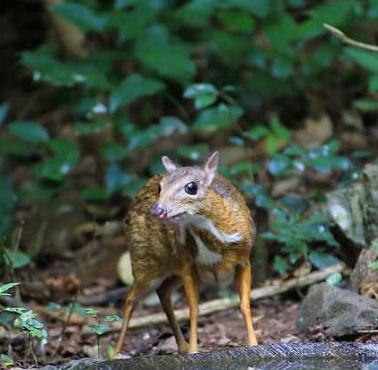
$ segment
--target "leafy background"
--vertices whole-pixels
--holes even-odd
[[[160,155],[167,154],[182,164],[199,163],[214,149],[219,149],[222,157],[221,171],[241,188],[254,210],[260,232],[255,252],[257,279],[264,279],[273,265],[271,272],[285,274],[305,262],[319,268],[335,262],[341,255],[322,208],[324,193],[358,179],[363,163],[376,159],[377,119],[378,63],[376,54],[344,45],[327,33],[322,23],[328,23],[343,30],[353,38],[374,44],[377,40],[378,7],[376,1],[337,0],[331,1],[282,0],[278,1],[213,0],[172,1],[168,0],[79,0],[75,1],[45,1],[44,17],[39,20],[40,35],[29,50],[17,50],[17,63],[9,67],[16,77],[7,77],[23,94],[4,93],[0,113],[0,170],[0,229],[3,261],[19,269],[34,260],[38,267],[43,256],[63,255],[69,250],[74,254],[84,241],[68,237],[76,232],[76,215],[80,214],[80,222],[93,221],[98,224],[122,219],[129,200],[151,175],[161,172]],[[67,232],[59,252],[52,236],[59,227]],[[25,225],[19,249],[16,241],[20,224]]]

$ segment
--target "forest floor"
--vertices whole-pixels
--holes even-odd
[[[39,346],[35,344],[33,350],[29,350],[29,355],[25,358],[27,338],[16,331],[3,329],[0,335],[0,345],[1,351],[11,348],[10,354],[19,367],[28,367],[32,365],[60,364],[75,359],[86,357],[98,357],[98,344],[100,348],[100,358],[105,358],[109,347],[114,347],[118,336],[118,332],[107,333],[98,338],[96,334],[85,331],[89,324],[96,322],[100,323],[105,316],[115,314],[122,315],[122,307],[123,293],[107,302],[90,306],[98,312],[96,320],[88,316],[72,313],[67,324],[67,314],[60,315],[53,311],[46,310],[46,302],[30,300],[27,305],[34,310],[45,324],[49,334],[48,342]],[[259,344],[318,341],[334,340],[327,336],[322,328],[317,328],[311,333],[296,333],[295,324],[300,305],[300,298],[296,292],[254,302],[253,305],[253,315],[255,329]],[[221,311],[199,318],[198,328],[199,346],[200,351],[206,351],[245,344],[246,336],[243,320],[240,311],[236,308]],[[175,353],[177,349],[174,338],[168,324],[130,329],[127,336],[123,354],[126,358],[148,354],[160,354]],[[82,289],[92,297],[96,294],[107,294],[107,290],[117,289],[117,284],[114,279],[110,280],[102,278],[96,281],[86,282],[89,287]],[[141,317],[162,312],[160,305],[147,306],[141,302],[135,310],[133,317]],[[216,291],[202,290],[201,303],[216,296]],[[368,335],[352,339],[365,342],[377,340],[378,336]],[[186,302],[182,295],[175,305],[177,309],[186,307]],[[188,336],[188,322],[181,322],[184,334]]]

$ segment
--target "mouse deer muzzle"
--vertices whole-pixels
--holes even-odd
[[[159,219],[165,219],[168,215],[168,211],[162,206],[158,203],[157,203],[151,207],[150,212],[151,215]]]

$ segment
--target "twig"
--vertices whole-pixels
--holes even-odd
[[[346,34],[337,28],[326,23],[322,24],[331,34],[335,36],[343,42],[347,44],[355,46],[364,49],[376,52],[378,52],[378,46],[365,43],[357,41],[345,35]]]
[[[346,267],[342,264],[337,264],[305,276],[291,279],[285,282],[277,280],[271,285],[266,287],[263,287],[252,290],[250,297],[252,301],[270,297],[287,292],[288,291],[297,288],[301,288],[321,281],[325,279],[329,276],[335,273],[342,272]],[[199,305],[199,315],[204,316],[220,311],[238,306],[239,300],[228,298],[222,298],[206,302]],[[137,318],[131,319],[129,328],[138,328],[157,325],[167,322],[166,317],[163,313],[159,313]],[[188,309],[181,309],[179,310],[175,310],[175,315],[178,321],[188,320],[189,316]],[[88,326],[84,326],[81,333],[83,335],[90,335],[94,333]],[[121,327],[121,323],[115,323],[109,328],[111,332],[119,331]]]
[[[74,301],[70,307],[70,308],[67,314],[67,318],[68,319],[64,320],[61,330],[58,340],[58,342],[55,347],[51,355],[50,354],[49,362],[53,362],[52,361],[55,357],[57,353],[60,348],[62,342],[65,335],[66,329],[69,324],[72,315],[74,311],[75,306],[77,302],[77,296],[76,296]]]

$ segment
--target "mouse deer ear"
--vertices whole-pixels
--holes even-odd
[[[215,151],[209,158],[206,162],[204,166],[205,180],[207,186],[210,186],[217,172],[218,167],[219,155],[218,151]]]
[[[177,169],[177,168],[176,164],[173,163],[169,157],[165,156],[164,155],[161,159],[164,167],[168,173],[170,173]]]

